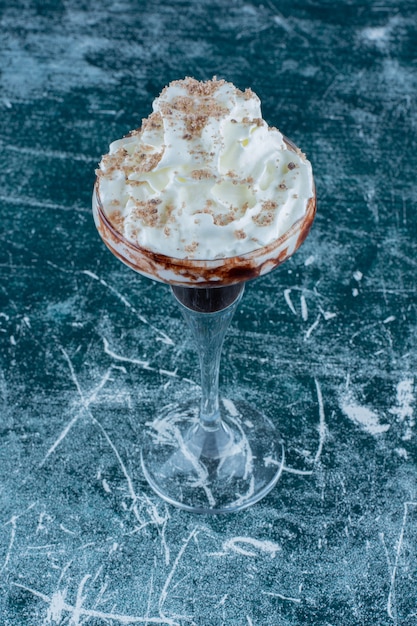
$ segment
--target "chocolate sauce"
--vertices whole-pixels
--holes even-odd
[[[221,310],[231,305],[238,297],[244,288],[244,282],[227,286],[203,288],[193,287],[171,286],[173,293],[179,302],[188,308],[198,312],[211,313]]]

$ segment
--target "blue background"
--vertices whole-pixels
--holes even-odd
[[[162,1],[1,2],[0,182],[0,624],[7,626],[117,626],[121,624],[235,625],[410,626],[417,624],[416,335],[417,5],[409,0],[360,1]],[[164,504],[151,492],[141,473],[138,454],[142,424],[171,399],[199,394],[197,358],[168,288],[134,274],[108,253],[94,229],[90,206],[95,167],[112,140],[139,126],[164,84],[187,75],[206,80],[214,75],[253,89],[262,100],[264,118],[301,146],[313,164],[318,192],[318,215],[308,240],[292,259],[268,276],[249,284],[224,346],[221,383],[224,396],[234,393],[255,403],[280,426],[286,449],[286,469],[274,491],[255,507],[233,516],[195,517]]]

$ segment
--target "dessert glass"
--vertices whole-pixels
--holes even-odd
[[[245,282],[267,273],[288,259],[304,241],[311,227],[316,211],[316,195],[309,199],[304,216],[298,220],[281,236],[270,244],[243,255],[211,260],[177,259],[153,252],[130,242],[115,228],[104,211],[100,198],[98,181],[96,181],[93,197],[93,213],[97,229],[105,244],[116,257],[134,270],[152,279],[168,284],[193,336],[199,358],[201,374],[201,392],[200,403],[195,399],[163,408],[154,419],[146,423],[141,450],[141,465],[147,481],[157,494],[169,503],[189,511],[201,513],[221,513],[241,510],[257,502],[273,488],[281,474],[284,462],[284,451],[282,442],[274,424],[252,406],[242,401],[220,400],[218,385],[221,349],[226,332],[243,294]],[[289,150],[297,151],[297,147],[285,138]]]

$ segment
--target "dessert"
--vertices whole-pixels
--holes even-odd
[[[120,260],[146,276],[169,284],[194,338],[198,353],[201,373],[200,408],[187,400],[165,406],[154,420],[146,422],[142,440],[141,463],[144,475],[155,492],[168,502],[189,511],[204,513],[222,513],[240,510],[256,502],[270,491],[279,479],[284,466],[284,452],[281,440],[272,422],[244,401],[220,400],[218,391],[220,356],[224,337],[242,295],[245,282],[269,271],[287,259],[301,244],[308,233],[316,210],[315,190],[310,164],[300,150],[262,119],[259,99],[251,90],[241,91],[226,81],[214,79],[204,83],[187,78],[169,84],[154,102],[153,111],[138,130],[111,144],[98,169],[93,199],[93,211],[97,227],[105,243]]]
[[[259,99],[251,90],[241,91],[227,81],[214,79],[204,82],[188,78],[168,84],[154,103],[152,114],[142,122],[141,128],[112,143],[108,154],[104,156],[97,171],[93,208],[97,227],[104,241],[114,254],[135,270],[151,278],[182,287],[208,287],[232,285],[266,273],[287,259],[303,242],[314,218],[316,201],[311,166],[303,154],[275,128],[269,127],[262,118]]]

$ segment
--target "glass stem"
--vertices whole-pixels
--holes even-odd
[[[237,295],[231,304],[220,310],[212,312],[203,312],[194,310],[180,303],[177,299],[183,315],[191,331],[197,350],[200,364],[201,382],[200,425],[209,430],[216,430],[221,423],[219,401],[219,374],[222,345],[228,328],[240,301],[244,289],[243,284]]]

